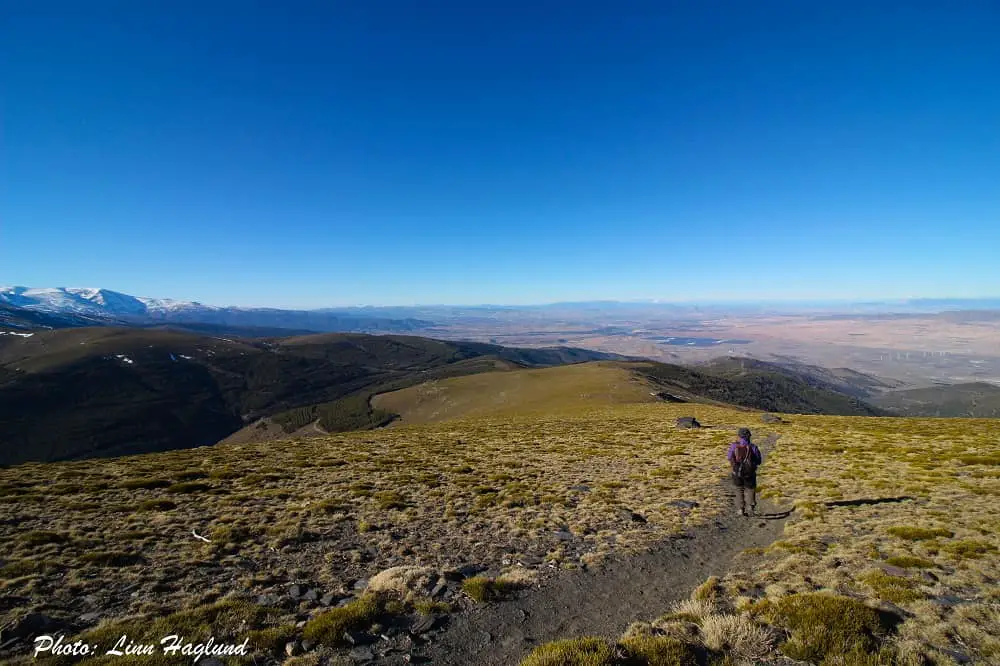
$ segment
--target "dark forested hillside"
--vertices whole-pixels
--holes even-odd
[[[492,369],[491,358],[529,367],[608,358],[608,354],[566,349],[516,349],[476,343],[446,342],[410,336],[375,336],[360,334],[332,334],[270,339],[229,339],[169,331],[101,327],[38,331],[29,337],[0,335],[0,463],[104,456],[210,445],[258,418],[332,402],[361,392],[367,405],[365,390],[384,385],[407,385],[425,380],[430,372],[464,374]]]

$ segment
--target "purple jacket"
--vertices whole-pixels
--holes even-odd
[[[752,462],[755,467],[762,464],[762,455],[758,447],[754,444],[746,440],[741,439],[731,444],[727,454],[727,458],[731,465],[735,464],[734,456],[736,447],[744,443],[750,447]]]

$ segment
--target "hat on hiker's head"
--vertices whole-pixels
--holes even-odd
[[[751,438],[751,431],[746,428],[740,428],[738,431],[738,435],[741,439],[750,440]]]

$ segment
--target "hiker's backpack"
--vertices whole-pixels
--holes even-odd
[[[751,446],[747,443],[740,441],[736,446],[734,450],[733,461],[734,473],[741,478],[749,478],[753,476],[756,470],[756,466],[754,462]]]

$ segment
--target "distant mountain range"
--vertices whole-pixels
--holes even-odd
[[[104,325],[152,326],[169,324],[174,327],[243,335],[288,335],[294,332],[352,332],[385,333],[413,332],[433,328],[433,322],[410,317],[391,317],[376,311],[356,309],[288,310],[269,308],[221,307],[170,299],[144,298],[100,288],[31,288],[20,286],[0,287],[0,324],[15,328],[55,328]]]

